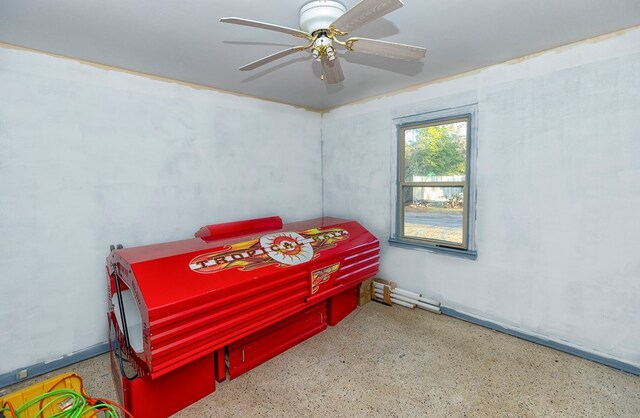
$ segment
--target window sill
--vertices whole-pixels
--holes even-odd
[[[473,251],[460,249],[455,249],[443,247],[439,247],[427,244],[416,243],[399,240],[395,238],[389,238],[388,241],[391,246],[402,248],[426,251],[438,254],[442,254],[456,257],[469,259],[473,260],[477,259],[477,251]]]

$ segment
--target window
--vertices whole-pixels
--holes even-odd
[[[475,209],[475,191],[472,186],[473,151],[472,144],[473,123],[474,112],[464,113],[458,109],[458,113],[452,111],[423,115],[421,120],[415,120],[398,125],[398,168],[396,212],[396,226],[391,241],[403,244],[426,247],[451,253],[464,253],[475,257],[472,229],[475,216],[470,216]]]

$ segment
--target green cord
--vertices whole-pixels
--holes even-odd
[[[20,418],[20,415],[31,407],[42,401],[43,405],[34,418],[42,417],[47,408],[57,402],[61,402],[71,398],[72,404],[67,408],[46,418],[80,418],[89,412],[100,411],[103,413],[103,417],[108,418],[119,418],[117,409],[112,405],[106,403],[102,403],[94,406],[87,404],[87,400],[84,396],[73,390],[67,389],[55,390],[33,398],[28,401],[15,410],[16,417]],[[5,411],[10,411],[10,408],[1,408],[0,412]],[[44,403],[45,400],[51,398],[48,402]]]

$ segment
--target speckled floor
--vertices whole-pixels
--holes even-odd
[[[218,384],[214,393],[178,413],[173,417],[239,417],[256,416],[279,417],[362,417],[366,416],[405,417],[425,416],[436,417],[640,417],[640,377],[628,374],[588,361],[452,318],[402,308],[370,303],[352,314],[337,326],[319,334],[233,381]],[[115,399],[107,354],[41,377],[46,378],[64,371],[75,371],[84,377],[90,395]],[[32,380],[10,387],[9,391],[32,384]]]

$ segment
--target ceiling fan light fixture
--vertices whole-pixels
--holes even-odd
[[[325,51],[327,58],[331,61],[335,60],[336,56],[335,49],[333,46],[328,46]]]
[[[335,45],[345,48],[348,55],[351,51],[410,61],[418,61],[424,57],[426,50],[421,47],[365,38],[351,38],[344,41],[337,38],[347,35],[354,30],[375,20],[403,6],[402,0],[361,0],[348,11],[340,2],[333,0],[314,0],[306,3],[300,10],[300,30],[288,27],[254,20],[235,17],[220,17],[221,22],[254,27],[287,34],[307,40],[307,44],[290,47],[240,67],[241,71],[249,71],[297,52],[309,51],[314,59],[322,64],[322,78],[329,84],[336,84],[343,81],[344,77]]]
[[[323,33],[318,33],[313,42],[311,52],[313,57],[316,61],[320,61],[324,56],[331,60],[335,59],[335,50],[332,39]]]
[[[300,28],[307,33],[312,34],[317,30],[328,29],[331,24],[346,12],[346,7],[337,1],[331,0],[316,0],[305,4],[300,10]]]

